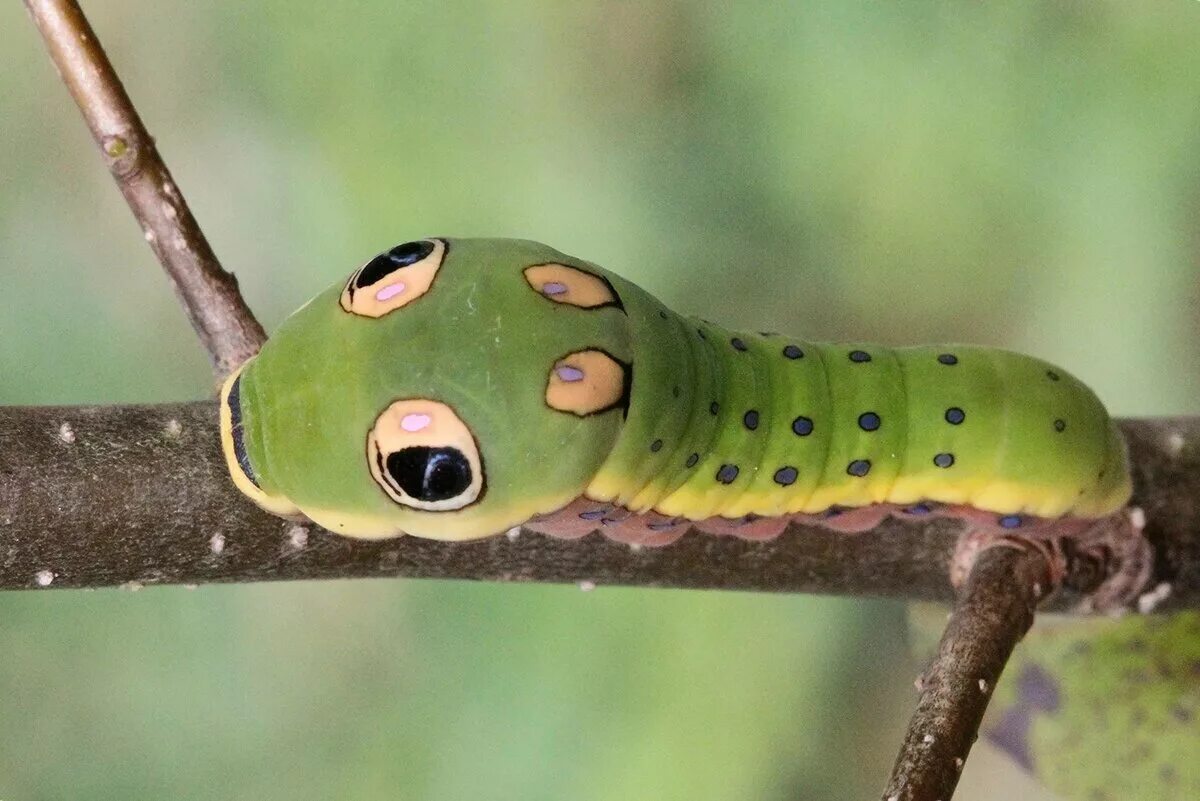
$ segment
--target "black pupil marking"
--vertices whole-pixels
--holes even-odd
[[[470,463],[462,452],[454,448],[442,447],[412,446],[390,454],[386,457],[386,470],[396,483],[408,496],[420,501],[433,502],[446,500],[459,496],[469,488],[472,480],[472,471]]]
[[[1054,422],[1054,427],[1056,431],[1061,433],[1065,430],[1066,426],[1066,422],[1061,419],[1056,419]]]
[[[788,486],[792,484],[797,480],[798,472],[796,468],[788,466],[777,470],[774,475],[774,482],[782,486]]]
[[[955,407],[951,407],[945,411],[945,420],[952,425],[959,425],[965,420],[965,413],[961,408]]]
[[[861,429],[865,431],[875,431],[880,427],[881,421],[879,416],[873,412],[867,412],[860,415],[858,419],[858,423]]]
[[[663,446],[663,442],[661,439],[657,439],[651,444],[650,449],[653,452],[657,452],[661,450]]]
[[[759,424],[759,412],[756,410],[750,410],[745,413],[743,420],[745,427],[751,431],[756,430]]]
[[[803,358],[804,354],[803,350],[797,346],[793,345],[788,345],[784,347],[782,352],[785,357],[792,360]]]
[[[737,477],[739,473],[739,468],[735,465],[729,464],[725,464],[721,466],[716,475],[716,480],[723,484],[731,484]]]
[[[952,366],[958,363],[958,358],[953,354],[946,353],[938,355],[937,359],[938,362],[944,365]]]
[[[940,468],[949,468],[954,464],[955,460],[954,456],[950,453],[938,453],[933,460],[934,465]]]
[[[863,477],[867,475],[870,470],[871,464],[869,460],[861,459],[850,462],[847,468],[847,473],[852,476]]]
[[[248,480],[257,487],[261,489],[251,465],[245,443],[240,402],[240,375],[234,381],[228,394],[227,403],[230,412],[231,424],[231,432],[236,460],[240,468]]]
[[[850,351],[849,358],[852,362],[859,363],[863,363],[871,361],[871,357],[869,353],[861,350]]]
[[[792,429],[795,434],[799,436],[808,436],[813,430],[813,421],[809,418],[801,416],[794,419],[792,425]]]
[[[375,257],[362,269],[355,280],[355,287],[360,288],[370,286],[378,282],[394,271],[414,264],[429,256],[434,251],[434,243],[424,240],[420,240],[399,245]]]

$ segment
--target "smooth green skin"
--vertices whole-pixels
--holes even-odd
[[[529,240],[455,239],[429,293],[378,319],[347,314],[337,302],[345,282],[336,283],[288,319],[241,375],[241,400],[248,452],[263,491],[286,497],[305,514],[331,530],[362,536],[412,535],[460,540],[495,534],[583,495],[635,509],[694,519],[822,511],[830,507],[926,501],[971,505],[1001,514],[1102,516],[1121,507],[1130,493],[1121,437],[1093,393],[1066,372],[1031,357],[971,345],[893,349],[870,345],[810,343],[784,337],[735,332],[672,313],[651,296],[613,273]],[[462,510],[429,512],[398,505],[372,480],[366,458],[366,436],[378,415],[394,401],[415,398],[437,400],[453,408],[473,433],[483,458],[485,495]],[[568,353],[598,348],[633,366],[633,393],[627,419],[617,409],[585,417],[550,409],[544,401],[547,378],[555,362]],[[522,270],[553,261],[607,278],[625,307],[589,309],[555,303],[530,287]],[[814,419],[811,436],[795,436],[791,423],[800,414]],[[884,421],[877,431],[861,430],[858,417],[869,410]],[[873,465],[866,478],[848,475],[847,465],[865,458]],[[782,467],[794,467],[801,478],[784,487],[773,479]],[[952,426],[944,417],[950,406],[966,410],[966,423]],[[725,484],[716,477],[726,464],[738,467],[737,479]],[[935,467],[934,456],[952,452],[952,468]],[[938,362],[938,355],[951,350],[959,359],[952,367]],[[859,348],[872,354],[867,364],[848,358]],[[787,345],[803,348],[803,359],[785,358]],[[760,416],[756,429],[743,424],[750,409]]]
[[[1131,616],[1122,620],[1054,621],[1039,626],[1019,646],[997,692],[986,733],[995,739],[1000,729],[999,746],[1030,760],[1033,774],[1068,801],[1168,801],[1200,798],[1200,613],[1188,612],[1165,617]]]

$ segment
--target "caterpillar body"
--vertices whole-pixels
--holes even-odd
[[[742,333],[674,313],[637,286],[595,265],[528,240],[428,239],[403,244],[381,254],[292,314],[260,352],[226,381],[221,400],[222,441],[230,473],[237,487],[266,510],[285,516],[303,515],[331,531],[354,537],[414,536],[465,541],[522,526],[568,538],[599,529],[623,541],[664,545],[692,527],[751,538],[775,537],[796,517],[851,531],[870,527],[886,515],[952,515],[1004,530],[1102,518],[1124,507],[1132,490],[1123,439],[1094,393],[1064,370],[1029,356],[984,347],[956,345],[891,349],[862,343],[815,343],[773,334]]]

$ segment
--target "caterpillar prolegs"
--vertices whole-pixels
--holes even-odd
[[[889,349],[873,345],[813,343],[774,334],[740,333],[676,314],[618,275],[535,242],[491,239],[427,239],[392,247],[305,305],[224,385],[221,407],[224,450],[233,481],[265,509],[284,516],[303,515],[337,533],[369,539],[403,534],[462,541],[522,526],[568,538],[599,529],[623,541],[665,545],[692,527],[754,539],[776,536],[795,517],[846,530],[869,528],[886,515],[952,515],[1001,530],[1100,519],[1124,507],[1132,491],[1123,440],[1094,393],[1066,372],[1032,357],[974,345]]]

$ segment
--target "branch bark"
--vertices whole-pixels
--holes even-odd
[[[935,801],[951,799],[989,701],[1012,650],[1032,625],[1036,608],[1051,586],[1050,565],[1037,549],[1002,543],[987,548],[978,555],[939,645],[937,654],[922,679],[921,695],[884,796],[885,801]]]
[[[394,576],[511,581],[562,582],[846,594],[950,602],[956,597],[947,571],[961,530],[945,519],[924,525],[891,521],[860,535],[839,534],[820,528],[795,527],[775,540],[761,544],[691,532],[670,547],[635,550],[594,534],[573,542],[524,533],[513,541],[503,536],[467,543],[445,543],[409,538],[372,542],[353,541],[266,515],[242,497],[229,480],[219,446],[216,404],[201,402],[175,405],[41,408],[0,407],[0,588],[97,587],[129,583],[186,583]],[[1162,584],[1170,589],[1154,594],[1162,610],[1200,605],[1200,419],[1123,421],[1135,466],[1136,502],[1147,510],[1147,532],[1158,554],[1151,586]]]
[[[164,268],[192,324],[210,356],[216,378],[221,379],[257,351],[266,339],[264,331],[242,298],[233,275],[223,270],[197,223],[81,9],[74,0],[25,0],[26,7],[38,28],[63,81],[79,107],[113,177],[144,232],[144,236]]]

